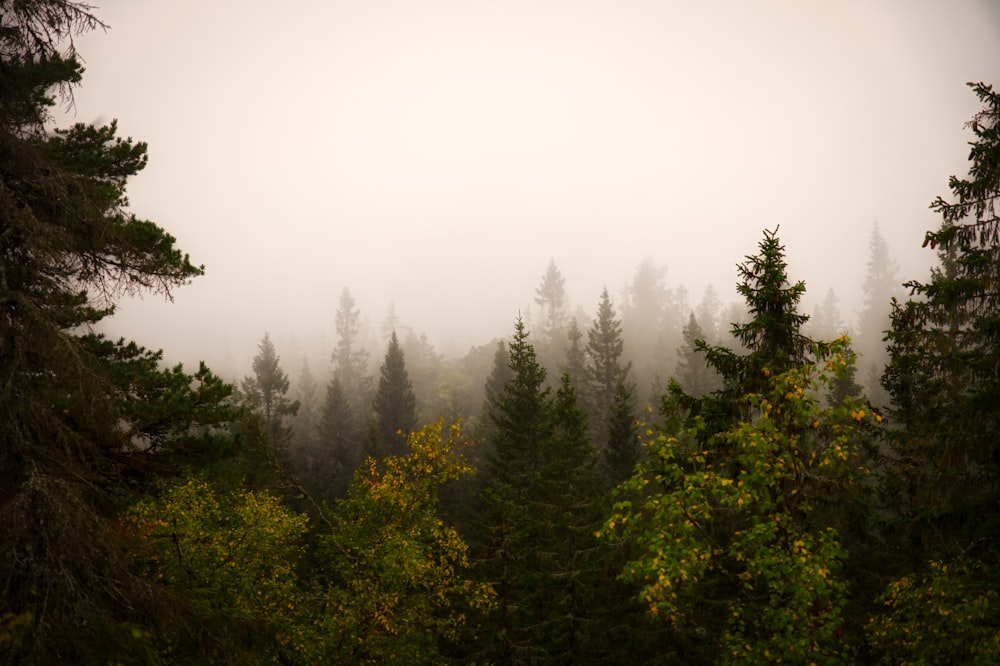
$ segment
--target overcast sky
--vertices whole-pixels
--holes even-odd
[[[779,225],[794,278],[806,280],[813,304],[833,285],[849,318],[859,301],[872,225],[877,220],[906,278],[923,276],[931,253],[918,250],[925,230],[939,223],[927,207],[953,173],[964,174],[970,133],[962,127],[978,107],[966,81],[1000,82],[1000,4],[989,0],[780,1],[317,0],[313,1],[95,0],[110,29],[77,40],[88,71],[76,96],[75,121],[119,120],[122,133],[149,142],[150,165],[129,187],[133,211],[164,226],[207,272],[167,303],[156,297],[123,304],[109,330],[166,351],[169,360],[249,363],[265,330],[277,340],[332,340],[338,294],[350,287],[364,313],[377,327],[392,300],[403,323],[426,332],[439,350],[460,350],[510,332],[518,310],[527,307],[551,257],[562,271],[572,303],[592,312],[604,284],[615,298],[645,256],[667,267],[667,285],[687,284],[694,305],[711,282],[725,302],[735,301],[735,263],[754,251],[763,229]]]

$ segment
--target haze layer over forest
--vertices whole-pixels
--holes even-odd
[[[293,368],[301,355],[320,363],[335,344],[334,315],[341,290],[350,289],[375,336],[392,303],[401,324],[426,335],[438,351],[454,358],[495,337],[507,336],[519,311],[527,314],[550,259],[564,275],[571,312],[581,307],[591,318],[604,285],[620,307],[623,289],[646,257],[665,270],[665,287],[685,286],[693,306],[711,283],[724,303],[737,302],[735,263],[754,247],[763,229],[780,225],[793,276],[807,281],[807,313],[834,287],[849,325],[861,310],[868,241],[875,221],[905,277],[923,277],[928,257],[918,251],[923,233],[936,222],[927,205],[940,191],[943,175],[965,169],[963,125],[976,108],[963,83],[992,78],[1000,58],[998,11],[991,2],[848,2],[809,6],[790,3],[340,2],[243,3],[239,6],[188,1],[164,3],[105,2],[99,10],[111,29],[78,38],[88,71],[71,119],[120,119],[121,132],[150,142],[150,167],[129,186],[132,209],[163,224],[208,272],[166,304],[156,297],[124,302],[106,329],[155,347],[190,366],[203,358],[229,379],[244,373],[264,331],[269,332]]]

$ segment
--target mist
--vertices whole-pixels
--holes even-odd
[[[856,324],[872,228],[876,221],[905,280],[924,277],[934,254],[920,248],[924,232],[939,223],[927,206],[966,165],[964,125],[977,106],[965,83],[995,77],[1000,55],[998,12],[989,2],[848,2],[822,6],[787,3],[513,2],[294,2],[283,5],[181,2],[155,5],[109,1],[99,8],[111,31],[85,35],[76,44],[88,68],[65,122],[118,118],[122,133],[150,143],[150,165],[130,187],[131,210],[165,227],[207,273],[166,300],[154,297],[124,301],[104,330],[165,351],[167,361],[193,365],[203,359],[230,379],[244,374],[263,334],[269,332],[292,373],[304,358],[323,376],[333,347],[336,301],[345,287],[355,296],[379,359],[380,328],[391,304],[402,327],[424,335],[437,352],[453,359],[510,333],[518,314],[530,317],[536,289],[551,259],[564,276],[570,310],[592,315],[605,285],[618,306],[637,266],[647,258],[662,269],[666,289],[684,288],[693,309],[711,284],[725,305],[737,301],[735,264],[754,251],[764,229],[780,228],[792,278],[807,281],[807,314],[834,288],[846,323]]]

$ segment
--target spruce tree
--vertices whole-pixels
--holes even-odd
[[[360,423],[366,421],[371,398],[371,378],[368,374],[368,354],[362,346],[360,336],[360,311],[356,306],[356,302],[349,289],[345,288],[341,293],[335,318],[337,341],[332,358],[335,370],[339,375],[342,386],[351,403],[353,413]]]
[[[884,339],[885,333],[890,327],[890,316],[893,299],[902,295],[897,263],[890,254],[888,246],[876,222],[873,226],[869,246],[869,258],[864,286],[864,307],[859,316],[859,327],[858,338],[854,345],[859,357],[859,364],[865,378],[866,392],[874,404],[886,407],[888,398],[881,386],[879,379],[888,361],[888,354]]]
[[[536,289],[535,303],[539,306],[539,316],[541,323],[541,332],[547,341],[553,341],[562,334],[568,318],[568,309],[569,305],[565,289],[565,280],[554,261],[550,260],[540,285]]]
[[[669,374],[674,363],[673,353],[677,345],[671,345],[665,332],[668,324],[671,296],[664,282],[666,268],[658,265],[650,258],[645,258],[637,267],[631,282],[626,289],[622,303],[621,321],[627,334],[628,345],[624,360],[632,363],[639,392],[638,396],[642,402],[653,402],[652,397],[657,391],[657,387]]]
[[[990,85],[970,84],[983,106],[968,125],[973,134],[967,178],[950,177],[951,201],[938,197],[930,206],[942,216],[941,228],[926,233],[924,245],[938,251],[941,262],[926,282],[912,281],[905,284],[912,294],[905,302],[893,301],[889,339],[889,362],[881,381],[891,397],[888,465],[881,486],[885,501],[887,549],[894,555],[891,579],[880,598],[881,605],[867,628],[875,657],[885,663],[998,663],[1000,618],[996,603],[1000,580],[997,552],[1000,529],[1000,343],[1000,96]]]
[[[674,377],[687,394],[696,397],[704,396],[719,388],[721,384],[719,374],[707,364],[705,356],[697,347],[697,341],[706,340],[706,336],[693,312],[691,313],[688,323],[683,330],[684,345],[678,349],[678,361]]]
[[[515,663],[543,659],[535,629],[543,602],[537,593],[542,574],[535,518],[531,515],[532,499],[539,490],[544,451],[552,436],[551,389],[545,385],[546,371],[539,365],[524,322],[518,318],[514,335],[507,345],[511,377],[491,405],[492,439],[481,498],[483,505],[481,542],[481,572],[496,589],[498,606],[491,623],[492,634],[483,637],[481,660],[501,663]]]
[[[416,426],[416,398],[406,368],[404,354],[400,347],[396,333],[394,330],[391,335],[383,364],[381,368],[379,382],[373,402],[373,410],[377,426],[375,452],[378,458],[387,455],[402,455],[405,451],[406,437]]]
[[[746,257],[746,261],[737,266],[740,279],[736,289],[744,299],[751,318],[746,324],[733,324],[732,335],[748,353],[739,354],[723,346],[710,346],[703,341],[696,341],[697,350],[704,353],[707,361],[722,377],[723,386],[703,402],[711,418],[716,420],[714,427],[721,429],[747,416],[744,395],[762,393],[768,385],[768,378],[804,364],[811,340],[801,332],[801,327],[810,318],[798,312],[798,304],[805,291],[804,281],[790,284],[787,277],[784,249],[775,231],[765,230],[763,239],[759,244],[759,254]]]
[[[324,498],[329,501],[345,497],[354,472],[361,462],[361,454],[359,442],[359,434],[349,401],[337,372],[326,387],[325,400],[320,413],[317,436],[318,442],[316,457],[312,467],[307,487],[314,496]]]
[[[291,427],[285,425],[285,419],[294,415],[298,412],[299,403],[286,397],[290,387],[290,382],[286,372],[280,366],[280,359],[268,333],[264,337],[258,345],[258,353],[252,361],[253,376],[245,379],[242,385],[249,403],[261,413],[268,433],[276,450],[287,450],[291,435]]]
[[[982,83],[972,86],[984,106],[969,124],[976,139],[971,144],[969,178],[950,178],[953,201],[937,198],[931,207],[943,216],[940,230],[926,233],[925,245],[940,251],[943,264],[933,271],[929,282],[912,281],[905,284],[913,296],[905,302],[893,302],[892,327],[888,334],[890,362],[881,381],[892,397],[891,418],[896,425],[891,444],[900,461],[898,482],[892,485],[893,505],[902,508],[913,538],[919,540],[925,555],[985,555],[1000,534],[1000,522],[994,509],[1000,499],[1000,342],[1000,148],[1000,95]]]
[[[640,458],[641,449],[638,439],[639,431],[633,389],[624,378],[617,382],[608,425],[608,442],[604,454],[605,464],[610,487],[614,487],[629,477]]]
[[[603,519],[602,485],[597,466],[597,455],[589,439],[586,415],[580,406],[569,374],[563,373],[552,407],[552,435],[543,452],[542,478],[534,496],[529,498],[542,575],[534,592],[541,601],[533,628],[533,640],[549,663],[582,663],[606,652],[607,648],[598,619],[601,615],[598,592],[601,576],[603,550],[599,549],[595,535]]]
[[[607,289],[604,288],[599,301],[597,314],[588,334],[587,350],[588,354],[588,394],[591,399],[591,432],[600,449],[606,448],[608,424],[614,400],[614,395],[618,382],[626,378],[632,363],[623,364],[622,359],[624,347],[622,332],[622,323],[611,302]]]

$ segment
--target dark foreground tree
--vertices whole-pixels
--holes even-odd
[[[925,244],[939,250],[943,262],[927,282],[908,282],[913,297],[892,307],[892,330],[888,333],[890,362],[881,381],[893,400],[891,449],[895,460],[884,485],[888,505],[895,514],[896,542],[904,564],[884,597],[884,615],[872,623],[871,632],[887,663],[926,660],[930,662],[995,663],[1000,656],[997,640],[1000,615],[995,593],[1000,585],[997,545],[1000,535],[1000,310],[1000,94],[983,83],[972,85],[983,106],[968,125],[976,138],[971,142],[969,175],[964,179],[950,177],[951,201],[938,197],[931,206],[943,216],[940,230],[927,233]]]
[[[214,438],[210,426],[229,417],[219,405],[229,390],[203,366],[193,377],[178,368],[162,370],[159,355],[130,343],[84,334],[90,325],[111,314],[118,296],[150,291],[169,297],[173,289],[203,272],[174,247],[174,239],[158,226],[127,211],[126,181],[146,165],[146,144],[117,138],[115,122],[105,128],[79,124],[49,135],[42,131],[55,90],[78,83],[82,69],[72,50],[72,36],[101,25],[87,5],[72,1],[3,2],[0,12],[0,387],[0,661],[7,663],[95,663],[147,661],[145,630],[163,610],[163,596],[131,571],[124,557],[115,513],[156,475],[171,474],[196,456],[222,452],[224,441]]]

